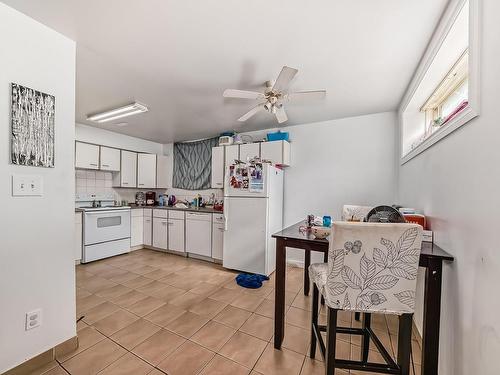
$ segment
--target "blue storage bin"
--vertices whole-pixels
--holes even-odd
[[[267,133],[267,140],[270,141],[274,141],[283,140],[288,141],[289,139],[289,134],[290,133],[286,132],[276,131],[278,132],[271,133]]]

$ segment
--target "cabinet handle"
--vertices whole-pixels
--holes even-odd
[[[108,167],[110,166],[106,164],[102,164],[103,167]]]
[[[138,184],[140,186],[144,186],[144,184],[140,184],[142,183]]]
[[[122,185],[128,185],[128,182],[122,182]]]
[[[96,166],[98,165],[94,163],[90,163],[91,166]]]
[[[225,230],[222,228],[218,228],[219,231],[223,232]]]

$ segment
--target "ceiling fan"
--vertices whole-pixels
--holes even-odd
[[[266,89],[264,93],[259,92],[230,89],[226,89],[223,94],[224,97],[229,98],[251,99],[260,101],[257,105],[238,119],[238,121],[244,122],[259,112],[265,110],[275,115],[278,123],[286,122],[288,118],[284,108],[284,103],[292,100],[301,99],[318,99],[323,98],[326,94],[326,90],[311,90],[288,93],[287,90],[290,82],[299,70],[284,65],[276,81],[266,81]]]

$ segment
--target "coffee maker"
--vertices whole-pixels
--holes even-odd
[[[144,206],[146,202],[145,194],[142,192],[137,192],[135,195],[135,204],[138,206]]]
[[[153,191],[150,191],[146,192],[146,206],[153,206],[155,205],[156,197],[156,193]]]

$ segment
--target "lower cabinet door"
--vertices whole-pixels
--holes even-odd
[[[208,257],[211,257],[211,238],[212,232],[211,225],[211,221],[191,220],[187,219],[186,222],[186,252],[200,255]]]
[[[143,219],[143,244],[147,246],[152,246],[152,230],[153,232],[152,225],[152,218],[150,217],[146,217],[146,215]]]
[[[168,244],[167,240],[168,236],[168,220],[161,218],[153,218],[153,238],[152,242],[154,247],[167,250]]]
[[[212,258],[219,260],[223,260],[223,243],[224,225],[222,224],[218,224],[214,223],[213,225],[212,236]]]
[[[180,252],[184,252],[185,250],[184,224],[184,219],[168,219],[168,249],[174,251]]]
[[[143,217],[142,216],[138,216],[136,217],[132,217],[131,220],[131,246],[133,247],[135,246],[139,246],[143,244],[144,229]]]

